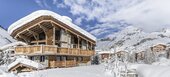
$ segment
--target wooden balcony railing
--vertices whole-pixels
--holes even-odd
[[[28,55],[41,54],[50,54],[65,55],[76,55],[81,56],[79,55],[85,56],[89,56],[94,55],[94,51],[92,50],[83,50],[75,48],[63,48],[51,45],[32,45],[28,46],[21,46],[15,47],[15,54],[19,55],[20,54]]]

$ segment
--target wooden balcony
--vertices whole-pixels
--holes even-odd
[[[94,51],[92,50],[83,50],[75,48],[63,48],[51,45],[31,45],[27,46],[21,46],[15,47],[15,54],[18,55],[46,55],[44,54],[51,55],[68,55],[83,56],[90,56],[94,55]]]

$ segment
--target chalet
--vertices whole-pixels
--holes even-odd
[[[159,45],[156,45],[152,47],[151,48],[152,51],[157,52],[165,51],[166,49],[166,45],[161,44],[157,44]]]
[[[135,54],[135,58],[136,62],[137,62],[141,61],[145,59],[145,51],[139,51],[141,52],[136,52]]]
[[[107,59],[111,58],[114,54],[114,52],[110,51],[101,51],[97,52],[97,53],[101,61],[107,60]]]
[[[24,58],[19,58],[17,59],[12,63],[9,65],[8,66],[8,71],[17,73],[24,72],[30,72],[31,71],[45,69],[46,67],[41,64],[31,60]]]
[[[168,57],[167,54],[167,50],[166,52],[167,46],[163,44],[158,44],[156,45],[155,45],[151,47],[151,51],[157,56],[161,56]]]
[[[117,51],[116,53],[117,57],[120,61],[124,61],[128,59],[129,57],[129,53],[126,51],[124,51],[120,50],[122,51]]]
[[[28,56],[28,58],[32,60],[40,63],[48,67],[48,68],[63,67],[68,67],[77,66],[77,65],[90,62],[91,56],[93,56],[95,52],[96,38],[92,35],[86,31],[77,26],[78,25],[73,24],[71,18],[70,18],[66,16],[62,16],[58,14],[51,11],[45,10],[40,10],[34,12],[27,16],[23,18],[22,18],[11,25],[8,29],[8,31],[12,37],[19,41],[22,41],[28,44],[25,46],[19,46],[15,47],[15,55],[23,55]]]

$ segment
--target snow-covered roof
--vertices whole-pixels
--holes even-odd
[[[86,36],[95,41],[96,41],[96,37],[92,35],[86,31],[76,25],[72,23],[72,19],[66,16],[62,16],[54,12],[47,10],[40,10],[36,11],[22,18],[11,25],[10,25],[8,29],[8,33],[11,34],[13,31],[27,23],[31,22],[31,21],[36,19],[37,18],[41,16],[51,16],[60,21],[64,23],[70,27],[76,30],[77,31],[78,31],[82,34]]]
[[[0,50],[4,50],[9,48],[13,46],[22,45],[28,45],[26,43],[19,41],[18,42],[14,42],[3,46],[1,48],[0,46]]]
[[[114,54],[114,52],[112,51],[101,51],[96,53],[100,54]]]
[[[8,66],[8,70],[20,63],[25,65],[33,67],[38,69],[42,69],[46,67],[45,66],[41,64],[31,60],[24,58],[17,58],[19,59],[15,59],[17,60],[15,61],[9,65]]]

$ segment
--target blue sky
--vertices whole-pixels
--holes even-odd
[[[88,31],[92,31],[93,30],[88,28],[91,27],[97,24],[99,22],[95,20],[96,19],[90,20],[81,19],[81,24],[76,20],[80,20],[76,18],[80,18],[78,17],[82,18],[78,15],[74,15],[69,11],[71,11],[69,7],[59,7],[55,4],[54,3],[55,0],[0,0],[0,10],[1,8],[0,15],[0,25],[1,25],[5,28],[7,28],[13,23],[23,17],[37,10],[43,10],[41,9],[49,10],[53,11],[61,15],[65,15],[68,16],[74,20],[72,21],[77,21],[78,23],[75,22],[75,24],[79,25],[82,28]],[[63,3],[63,1],[57,0],[58,3]],[[102,34],[104,35],[95,35],[101,37],[106,34]],[[116,29],[113,31],[117,31]]]
[[[0,0],[0,25],[1,25],[6,28],[14,22],[23,17],[37,10],[41,10],[44,9],[53,11],[61,15],[65,15],[68,16],[73,19],[73,23],[77,24],[77,25],[86,30],[92,34],[100,38],[101,38],[113,35],[116,32],[123,29],[128,26],[134,26],[142,29],[147,32],[159,31],[163,29],[164,28],[170,28],[170,21],[169,23],[170,17],[170,9],[166,7],[170,7],[169,2],[170,4],[170,0]]]
[[[9,25],[21,18],[29,14],[34,11],[44,9],[51,10],[60,14],[60,15],[64,15],[71,16],[71,14],[66,10],[68,9],[59,9],[54,6],[49,6],[51,7],[50,9],[46,7],[42,7],[38,5],[37,4],[34,0],[1,0],[0,3],[0,10],[1,8],[0,15],[0,23],[3,27],[8,28]],[[49,4],[51,3],[53,2],[49,2]]]

